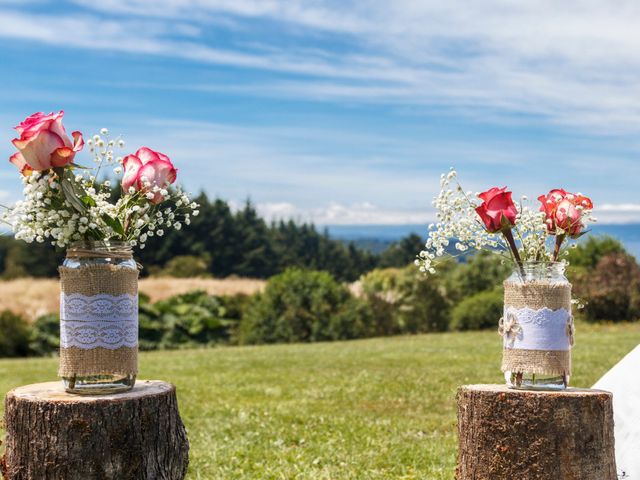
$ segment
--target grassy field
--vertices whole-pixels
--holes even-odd
[[[494,332],[438,334],[321,344],[244,347],[144,353],[141,357],[141,377],[169,380],[177,385],[182,415],[188,429],[191,445],[190,479],[430,479],[452,479],[455,465],[455,388],[461,384],[502,382],[499,370],[499,336]],[[640,342],[640,325],[591,326],[583,324],[579,327],[574,355],[575,369],[572,385],[589,387],[628,351]],[[0,360],[0,391],[4,393],[16,385],[51,380],[55,373],[57,359]]]
[[[23,278],[8,281],[0,281],[0,311],[6,309],[25,316],[28,320],[33,320],[41,315],[59,311],[59,279],[45,279]],[[263,289],[266,282],[262,280],[243,278],[211,279],[189,278],[188,279],[155,277],[142,279],[139,284],[140,291],[149,296],[152,302],[164,299],[179,294],[195,290],[203,290],[212,295],[232,295],[240,293],[253,294]]]

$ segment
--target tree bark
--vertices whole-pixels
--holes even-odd
[[[556,392],[515,390],[496,385],[471,385],[460,387],[457,394],[459,447],[456,476],[458,480],[489,480],[506,479],[539,480],[617,480],[614,452],[612,394],[601,390],[571,389]]]
[[[99,479],[136,480],[151,479],[174,480],[183,479],[187,471],[189,446],[184,425],[180,419],[174,385],[159,381],[138,381],[133,389],[126,393],[102,396],[82,396],[65,393],[60,382],[43,383],[16,388],[8,393],[5,402],[6,450],[3,460],[3,473],[7,480],[86,480]]]

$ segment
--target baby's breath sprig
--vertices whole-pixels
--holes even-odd
[[[124,149],[125,143],[121,136],[111,140],[108,129],[104,128],[86,142],[93,157],[94,168],[86,168],[74,162],[64,166],[41,171],[34,171],[22,176],[24,198],[11,207],[5,207],[5,212],[0,217],[1,221],[11,226],[17,239],[30,243],[34,242],[41,243],[48,241],[56,247],[66,248],[78,241],[124,241],[143,249],[149,237],[162,236],[171,229],[180,230],[199,214],[199,205],[191,200],[190,195],[178,187],[169,186],[175,179],[175,170],[167,156],[143,147],[137,153],[143,150],[150,164],[156,166],[147,173],[152,178],[141,177],[132,187],[115,189],[121,181],[111,181],[111,174],[103,175],[108,167],[116,176],[124,174],[124,158],[116,154],[116,149]],[[120,195],[114,202],[114,191]],[[152,162],[165,162],[157,165]]]
[[[475,195],[470,191],[465,191],[459,182],[456,171],[452,168],[447,174],[440,175],[440,191],[433,201],[436,212],[436,222],[429,225],[425,248],[418,254],[415,263],[423,273],[435,273],[437,260],[447,255],[455,256],[473,251],[488,250],[511,260],[521,268],[524,262],[552,262],[567,254],[567,239],[575,240],[585,233],[584,229],[588,223],[594,222],[591,200],[579,194],[572,194],[560,189],[553,190],[546,196],[538,197],[539,202],[547,199],[540,211],[531,206],[528,198],[523,195],[516,204],[511,199],[511,192],[497,188]],[[495,212],[488,208],[488,202],[480,203],[474,199],[479,196],[486,199],[488,195],[500,195],[503,210],[497,218]]]

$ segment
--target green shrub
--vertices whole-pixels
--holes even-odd
[[[160,270],[159,275],[180,278],[208,277],[212,276],[209,272],[211,261],[210,257],[207,255],[200,256],[188,255],[179,255],[174,257],[167,262],[162,270]]]
[[[399,297],[396,303],[396,326],[398,333],[422,333],[448,330],[450,308],[442,287],[443,274],[425,275],[419,272],[415,266],[411,265],[404,270],[399,280],[398,291]]]
[[[414,270],[414,266],[407,269],[390,268],[384,269],[376,269],[362,276],[359,282],[362,300],[368,305],[370,312],[368,322],[367,336],[384,336],[402,333],[398,321],[398,310],[402,295],[400,287],[408,270]]]
[[[340,307],[336,313],[330,317],[329,324],[327,328],[327,336],[332,340],[345,340],[370,337],[382,335],[379,330],[378,316],[369,301],[352,297]]]
[[[574,282],[574,293],[585,305],[583,312],[587,320],[594,321],[601,320],[620,321],[637,319],[640,315],[640,267],[632,256],[620,253],[612,253],[601,258],[594,269],[579,276]]]
[[[359,284],[361,289],[364,294],[381,295],[387,296],[394,293],[397,293],[401,278],[404,274],[405,270],[400,268],[381,268],[375,269],[363,275],[359,280]]]
[[[149,297],[143,294],[139,294],[139,346],[140,350],[154,350],[159,348],[167,328],[161,313],[154,305],[149,302]]]
[[[38,317],[31,327],[30,349],[34,354],[43,356],[52,354],[57,352],[60,344],[59,340],[60,336],[60,324],[59,315],[57,314],[48,314]]]
[[[584,267],[588,269],[595,268],[602,258],[610,254],[627,254],[621,242],[614,238],[606,235],[599,236],[590,236],[579,242],[575,248],[570,249],[566,258],[570,265],[570,268],[575,267]]]
[[[0,332],[3,332],[0,336],[0,357],[21,357],[29,355],[30,327],[24,318],[9,311],[5,310],[0,313]]]
[[[345,318],[350,316],[342,311],[351,297],[347,289],[338,283],[329,273],[292,268],[270,279],[263,293],[257,295],[250,305],[242,319],[238,333],[238,342],[245,343],[307,342],[347,338],[353,338],[354,334],[352,325],[345,328]]]
[[[505,262],[501,257],[493,253],[485,251],[481,251],[467,258],[466,262],[458,264],[447,272],[443,275],[447,299],[454,305],[480,292],[492,290],[496,287],[501,286],[503,281],[509,276],[513,268],[509,262]]]
[[[501,316],[503,311],[503,290],[498,288],[493,290],[477,293],[463,300],[454,307],[451,313],[451,322],[450,326],[452,330],[475,330],[489,328],[497,328]]]
[[[449,321],[449,305],[445,295],[444,280],[455,267],[453,262],[442,262],[442,271],[434,275],[424,275],[413,265],[400,269],[377,269],[361,277],[360,284],[363,299],[369,304],[373,317],[372,328],[376,336],[412,333],[420,333],[447,330]]]
[[[159,348],[177,348],[186,346],[209,345],[227,342],[237,321],[227,318],[223,302],[217,297],[210,295],[203,291],[194,291],[179,295],[151,304],[144,297],[140,298],[139,314],[140,350],[151,350]]]
[[[175,348],[181,346],[199,344],[211,344],[223,342],[229,340],[229,331],[234,322],[226,318],[226,311],[218,298],[203,291],[195,291],[172,297],[154,304],[153,308],[160,314],[160,321],[164,331],[160,344],[161,348]]]
[[[218,298],[226,312],[225,317],[231,319],[240,320],[251,302],[252,296],[245,294],[236,294],[234,295],[227,295],[219,297]]]

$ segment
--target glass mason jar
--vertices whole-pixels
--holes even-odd
[[[571,347],[573,343],[574,328],[571,310],[571,285],[565,275],[565,264],[561,262],[529,262],[516,269],[504,283],[504,313],[500,323],[499,332],[503,338],[503,352],[502,369],[508,386],[517,389],[554,390],[564,389],[568,386],[571,372]]]
[[[59,269],[61,281],[60,316],[60,363],[59,374],[67,392],[79,394],[108,394],[126,391],[134,387],[137,372],[138,328],[138,265],[133,259],[131,246],[121,242],[96,242],[77,242],[67,250],[66,258]]]

